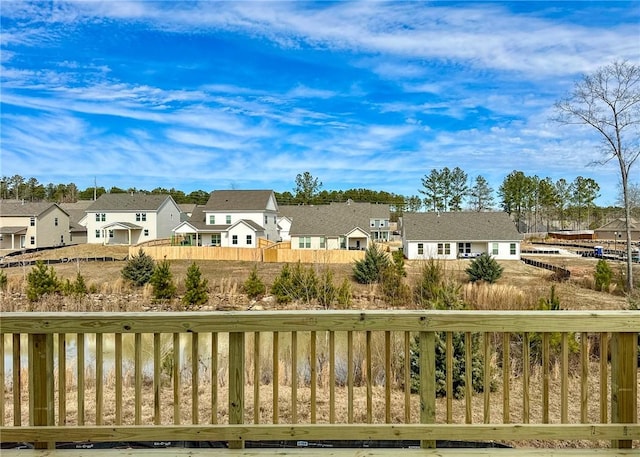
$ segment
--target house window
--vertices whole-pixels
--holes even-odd
[[[31,227],[35,226],[35,217],[31,217],[30,220],[30,226],[33,226]]]
[[[146,215],[147,217],[146,213],[141,213],[141,221],[146,221]]]
[[[340,248],[342,249],[346,249],[346,238],[344,237],[340,237]]]
[[[209,225],[215,225],[215,215],[209,215]]]
[[[299,237],[299,248],[302,249],[307,248],[308,250],[311,246],[311,238],[309,237]]]
[[[144,236],[149,236],[149,231],[150,230],[146,229],[144,231]]]
[[[461,254],[470,254],[471,252],[471,243],[469,242],[459,242],[458,245],[458,253]]]
[[[136,221],[139,222],[140,222],[141,215],[139,214],[141,213],[136,213]]]
[[[237,245],[238,243],[238,237],[237,235],[233,235],[232,238],[232,245]]]
[[[101,213],[100,216],[102,222],[105,222],[106,220],[106,215],[105,213]]]
[[[267,225],[268,223],[268,216],[265,215],[264,218],[264,224]]]
[[[58,226],[58,218],[56,218],[58,217],[54,218],[54,226]]]
[[[142,221],[146,221],[146,213],[136,213],[136,221],[138,222]]]
[[[95,215],[95,220],[96,222],[100,222],[100,215],[101,214],[97,213]]]
[[[251,245],[252,243],[252,235],[246,235],[246,243],[247,245]]]
[[[231,215],[226,215],[226,224],[231,224]]]
[[[221,237],[219,233],[213,233],[211,237],[211,244],[214,246],[220,246],[221,244]]]
[[[113,238],[114,236],[114,232],[113,230],[109,230],[108,232],[109,238]]]
[[[35,245],[35,236],[31,236],[30,239],[30,243],[31,245]]]
[[[95,230],[95,238],[101,238],[101,231],[99,230]]]
[[[492,255],[497,256],[499,252],[499,244],[497,243],[492,243]]]
[[[418,255],[424,255],[424,244],[422,243],[418,243],[417,245]]]
[[[438,243],[437,247],[438,253],[438,255],[450,255],[451,251],[450,247],[450,243]]]
[[[510,246],[510,254],[512,255],[516,255],[516,243],[511,243]]]
[[[375,227],[376,225],[376,221],[372,219],[370,221],[370,225],[371,227]]]
[[[326,238],[324,237],[320,237],[320,249],[325,249],[326,247]]]

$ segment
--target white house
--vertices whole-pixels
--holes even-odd
[[[195,207],[190,218],[176,227],[173,232],[182,243],[192,245],[254,248],[258,246],[258,240],[262,238],[274,242],[278,241],[278,207],[274,192],[270,190],[217,190],[212,192],[206,205]]]
[[[499,212],[427,212],[425,213],[405,213],[401,219],[402,242],[404,255],[409,259],[444,259],[471,258],[486,252],[496,259],[505,260],[520,260],[520,246],[523,236],[517,230],[515,225],[507,213]]]
[[[120,244],[131,245],[162,238],[170,238],[173,229],[180,223],[180,209],[171,196],[162,194],[150,194],[108,193],[102,195],[86,209],[87,243],[102,244]]]
[[[62,246],[69,243],[69,214],[55,203],[47,202],[25,202],[17,200],[0,200],[0,249],[14,250],[21,249],[32,249],[46,247]]]
[[[366,203],[357,203],[350,201],[325,205],[314,205],[282,206],[280,211],[281,225],[287,226],[286,221],[290,220],[289,234],[292,249],[321,249],[328,250],[343,249],[362,250],[366,249],[371,241],[380,242],[389,241],[391,236],[390,225],[390,210],[389,205]]]

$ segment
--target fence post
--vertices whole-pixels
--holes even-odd
[[[435,332],[419,332],[419,377],[420,381],[419,385],[420,405],[420,422],[423,424],[433,424],[435,421],[435,404],[436,394],[435,373],[436,369],[435,356]],[[421,440],[421,448],[436,448],[436,440]]]
[[[637,380],[637,333],[613,333],[611,343],[611,423],[637,423]],[[612,448],[632,448],[632,440],[612,440]]]
[[[29,339],[29,380],[30,388],[29,396],[31,425],[40,426],[53,425],[54,421],[54,398],[53,393],[54,389],[53,362],[53,334],[32,334]],[[35,442],[33,446],[37,449],[51,449],[55,448],[55,443]]]
[[[228,395],[229,425],[244,424],[244,389],[245,381],[244,377],[245,361],[245,334],[242,332],[229,332],[229,384]],[[234,449],[240,449],[244,448],[244,440],[229,441],[229,448]]]

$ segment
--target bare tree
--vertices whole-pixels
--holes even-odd
[[[603,144],[604,159],[596,163],[603,164],[614,159],[619,163],[626,221],[627,271],[626,285],[629,292],[633,289],[631,222],[631,204],[628,193],[628,183],[630,171],[640,154],[640,66],[624,61],[616,62],[600,68],[592,74],[583,76],[575,85],[569,96],[554,105],[559,115],[554,119],[565,125],[585,125],[593,128],[600,134]]]

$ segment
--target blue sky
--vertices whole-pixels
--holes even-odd
[[[411,196],[422,188],[421,179],[432,169],[460,167],[472,178],[482,174],[496,191],[510,171],[572,181],[577,175],[595,179],[601,186],[600,205],[613,204],[618,196],[619,172],[614,162],[595,167],[588,164],[601,159],[600,138],[588,128],[561,126],[551,120],[554,102],[566,95],[579,77],[617,59],[640,62],[640,1],[384,2],[276,2],[272,1],[198,2],[11,2],[1,1],[1,175],[35,177],[42,183],[76,183],[81,190],[92,185],[142,188],[173,187],[184,191],[226,189],[272,189],[279,192],[294,190],[296,174],[308,171],[328,190],[367,188]],[[637,166],[630,181],[640,181]]]

